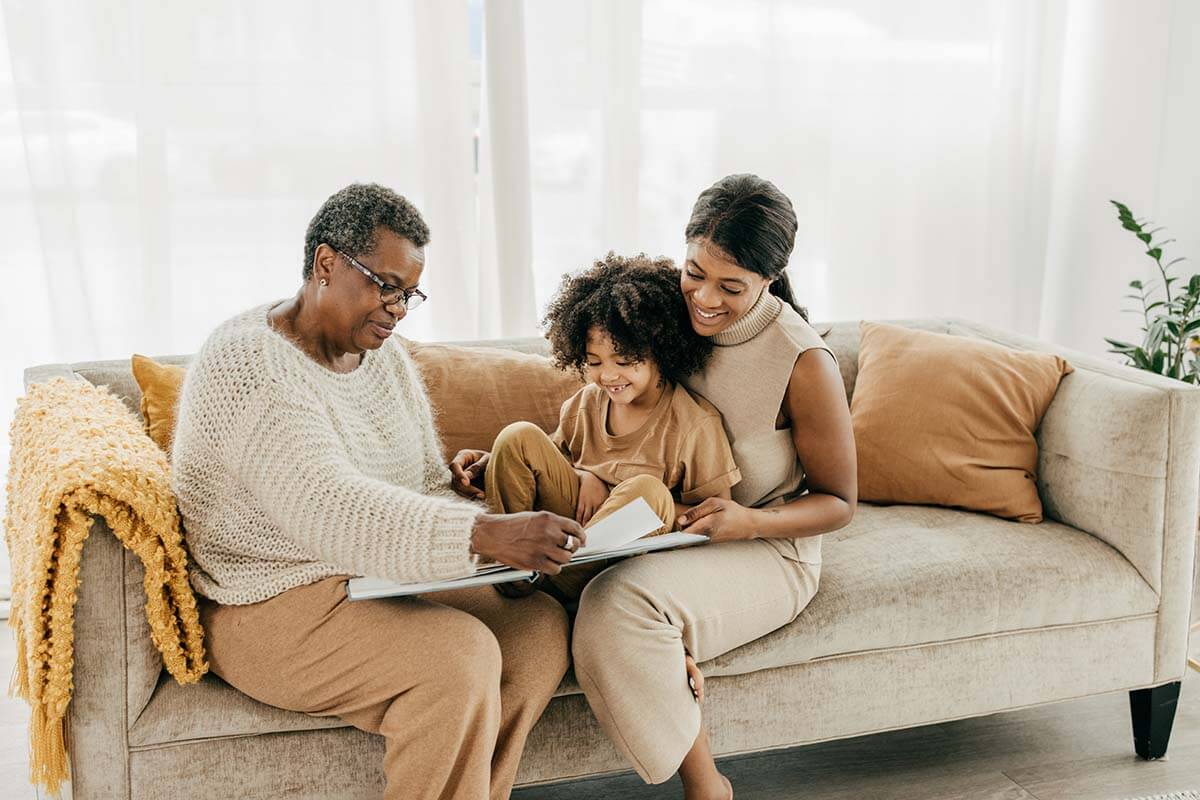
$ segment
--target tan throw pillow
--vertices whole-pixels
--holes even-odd
[[[143,417],[145,431],[160,448],[170,454],[176,422],[176,409],[186,371],[184,367],[161,364],[145,356],[134,354],[131,359],[132,373],[142,392],[140,408]]]
[[[555,369],[547,357],[497,348],[464,346],[406,341],[406,345],[424,379],[447,461],[460,449],[490,450],[496,436],[506,425],[519,420],[531,421],[549,433],[557,427],[561,404],[582,386],[577,375]]]
[[[921,504],[957,507],[1030,523],[1042,522],[1042,507],[1036,486],[1037,446],[1034,434],[1057,389],[1060,379],[1074,370],[1066,361],[1054,355],[1019,351],[978,339],[927,332],[880,323],[862,322],[859,369],[851,405],[858,460],[859,499],[871,502]]]

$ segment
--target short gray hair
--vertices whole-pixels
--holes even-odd
[[[328,198],[308,225],[305,241],[305,261],[302,274],[305,281],[312,275],[315,251],[322,242],[355,257],[372,252],[375,246],[375,229],[382,227],[411,242],[417,247],[424,247],[430,239],[429,230],[420,213],[408,200],[386,187],[374,183],[355,184],[345,187]]]

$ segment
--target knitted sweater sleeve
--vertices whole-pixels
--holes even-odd
[[[305,402],[305,396],[283,390],[268,379],[255,391],[223,446],[226,469],[252,494],[281,532],[313,557],[351,573],[407,582],[444,579],[469,573],[474,566],[468,547],[470,532],[481,510],[473,505],[441,496],[433,496],[366,476],[346,459],[331,421],[318,404]]]

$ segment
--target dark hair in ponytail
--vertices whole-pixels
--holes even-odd
[[[796,302],[785,269],[794,246],[798,223],[791,201],[771,182],[752,174],[735,174],[724,177],[702,192],[695,203],[684,233],[688,242],[702,240],[726,254],[739,266],[771,280],[769,291],[789,305],[808,321],[808,311]]]

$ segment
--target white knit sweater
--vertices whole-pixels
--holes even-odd
[[[222,604],[237,605],[263,601],[286,590],[338,574],[368,575],[403,581],[420,581],[458,576],[472,570],[468,536],[482,508],[457,498],[452,492],[423,385],[406,350],[392,338],[348,374],[338,374],[318,364],[267,324],[268,305],[232,317],[213,332],[189,368],[181,397],[173,453],[174,482],[192,559],[191,580],[196,591]]]

